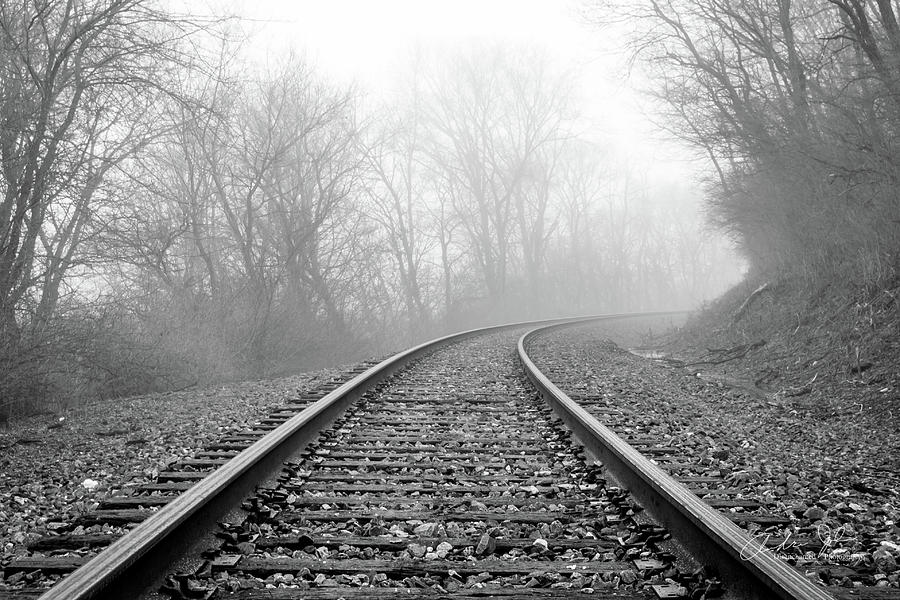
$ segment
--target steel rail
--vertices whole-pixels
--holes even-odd
[[[757,600],[835,600],[833,596],[804,577],[800,573],[768,551],[760,541],[753,538],[653,463],[571,399],[541,372],[529,356],[526,347],[535,337],[552,329],[574,325],[563,323],[533,329],[520,338],[518,344],[519,357],[529,379],[585,448],[594,454],[613,475],[652,516],[672,533],[673,538],[704,564],[714,566],[722,576],[727,587],[742,598]]]
[[[282,424],[180,495],[40,596],[39,600],[82,600],[135,598],[155,592],[162,583],[167,566],[206,543],[216,522],[238,506],[257,484],[278,472],[287,458],[301,450],[363,394],[413,360],[444,345],[471,337],[508,329],[538,325],[573,323],[599,317],[578,317],[522,322],[474,329],[437,338],[396,354],[345,383]],[[657,316],[676,313],[627,313],[605,317]]]

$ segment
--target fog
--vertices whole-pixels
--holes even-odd
[[[410,230],[439,231],[440,196],[461,187],[450,233],[460,257],[449,256],[450,262],[471,261],[458,275],[442,263],[442,277],[456,281],[456,293],[447,285],[430,303],[428,332],[443,304],[443,327],[450,329],[507,320],[599,311],[692,308],[720,294],[742,276],[745,266],[724,234],[706,224],[703,183],[710,174],[710,164],[697,150],[665,131],[665,119],[655,99],[645,92],[648,74],[633,65],[627,23],[598,26],[593,3],[578,1],[417,2],[413,1],[301,3],[267,0],[238,4],[247,38],[240,55],[251,64],[270,65],[292,52],[333,84],[353,87],[366,114],[379,123],[385,114],[394,119],[389,137],[416,130],[403,149],[416,169],[404,176],[419,179],[422,185],[409,195],[408,209],[424,209],[426,216],[411,214]],[[494,190],[495,212],[459,171],[465,170],[460,152],[479,152],[479,143],[491,148],[477,159],[486,169],[476,176],[508,189],[509,199]],[[524,149],[512,130],[539,127],[514,112],[526,102],[555,122],[540,132],[544,141]],[[545,200],[528,199],[536,171],[544,171]],[[407,226],[400,222],[383,224],[391,240]],[[424,262],[434,268],[441,260],[436,249],[424,253]],[[476,106],[481,92],[496,96],[492,105]],[[483,228],[474,223],[474,213],[488,212]],[[404,269],[395,249],[395,268],[404,281]],[[472,140],[473,149],[459,150],[461,138]],[[441,124],[456,122],[456,137]],[[494,131],[477,131],[480,118]],[[502,275],[492,273],[491,261],[497,261]],[[544,93],[544,99],[522,97],[530,93]],[[408,326],[412,335],[423,328],[413,323]],[[380,195],[398,194],[390,185]],[[507,172],[497,168],[497,161],[506,161]]]
[[[709,225],[704,214],[704,188],[712,170],[702,153],[667,134],[653,100],[639,91],[645,76],[631,68],[624,37],[585,18],[583,5],[563,2],[300,2],[261,0],[226,7],[134,2],[108,7],[86,0],[69,22],[54,8],[4,9],[3,183],[6,236],[0,270],[2,339],[3,409],[204,385],[229,380],[278,376],[394,350],[452,330],[518,320],[610,312],[694,308],[720,294],[742,276],[745,267],[725,235]],[[26,33],[38,21],[61,36],[36,41]]]

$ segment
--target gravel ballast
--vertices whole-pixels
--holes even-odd
[[[565,372],[578,377],[580,389],[574,393],[613,397],[638,411],[654,434],[686,446],[698,466],[719,472],[741,486],[745,496],[765,503],[773,513],[791,518],[792,524],[775,533],[787,537],[819,536],[825,547],[811,557],[788,547],[780,549],[785,558],[806,569],[810,577],[831,585],[900,587],[900,480],[894,467],[900,436],[890,421],[874,421],[861,416],[858,409],[839,412],[811,410],[798,398],[753,393],[698,374],[695,369],[635,355],[608,341],[611,333],[606,325],[557,331],[540,337],[529,351],[549,376]],[[848,576],[847,565],[862,576]],[[759,532],[751,523],[751,533]]]
[[[312,389],[342,372],[338,368],[319,371],[275,380],[236,383],[206,389],[149,395],[90,403],[58,415],[32,417],[13,422],[7,430],[0,430],[0,564],[25,553],[27,544],[52,533],[65,522],[95,509],[100,501],[111,495],[128,494],[130,488],[150,481],[169,464],[192,455],[204,446],[231,432],[239,431],[274,408]]]

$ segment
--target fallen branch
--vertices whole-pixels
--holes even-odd
[[[754,301],[762,294],[767,291],[770,291],[770,283],[766,282],[753,291],[744,301],[732,317],[733,322],[738,322],[750,308]]]
[[[707,365],[716,365],[743,358],[752,351],[766,345],[766,340],[760,340],[749,345],[743,344],[727,350],[719,351],[715,351],[720,357],[713,359],[707,359],[684,364],[684,366]]]
[[[771,401],[770,395],[758,387],[752,382],[730,377],[709,373],[697,374],[702,379],[727,386],[730,388],[738,390],[764,401]]]
[[[817,371],[816,374],[807,382],[803,385],[798,387],[784,389],[779,393],[784,397],[796,397],[808,394],[813,391],[813,385],[819,375]]]
[[[673,358],[669,357],[663,357],[655,360],[665,363],[670,365],[674,367],[682,367],[686,366],[683,360]]]

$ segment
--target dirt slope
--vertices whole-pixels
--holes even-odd
[[[760,281],[749,281],[737,286],[712,305],[694,317],[678,332],[657,343],[673,361],[703,378],[756,395],[780,406],[806,414],[812,428],[817,420],[851,419],[871,435],[866,439],[854,440],[861,444],[887,439],[900,430],[900,282],[876,291],[847,290],[831,284],[812,291],[796,284]],[[878,464],[870,465],[875,469],[884,469],[886,476],[900,477],[900,448],[886,448]]]

